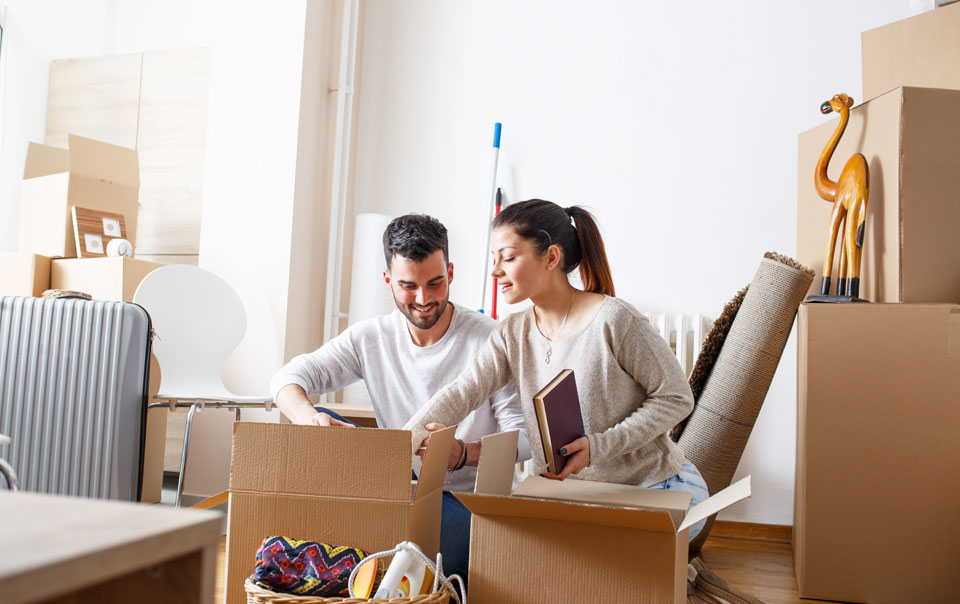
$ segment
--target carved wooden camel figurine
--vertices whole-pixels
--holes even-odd
[[[833,204],[825,253],[821,291],[822,295],[829,295],[834,252],[841,223],[845,226],[841,239],[837,296],[859,297],[860,268],[869,188],[868,166],[863,155],[857,152],[848,159],[837,182],[831,181],[827,175],[827,167],[849,120],[849,109],[853,104],[853,99],[842,93],[821,104],[821,111],[824,115],[836,110],[840,115],[840,121],[818,160],[815,173],[815,184],[819,196]]]

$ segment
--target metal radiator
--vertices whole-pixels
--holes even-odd
[[[13,440],[0,453],[16,470],[22,490],[86,497],[135,500],[139,498],[146,413],[150,344],[150,319],[146,312],[136,304],[68,299],[1,297],[0,302],[0,432]]]
[[[674,313],[644,313],[659,335],[670,345],[686,375],[689,378],[704,340],[712,327],[714,322],[703,315],[697,314],[693,315]]]

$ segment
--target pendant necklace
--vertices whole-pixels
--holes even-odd
[[[577,292],[575,289],[572,296],[567,310],[557,331],[548,338],[548,348],[546,352],[544,360],[545,364],[550,364],[550,361],[552,353],[552,346],[554,338],[561,334],[570,311]]]

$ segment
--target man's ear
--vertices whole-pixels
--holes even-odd
[[[385,284],[389,287],[391,282],[391,280],[390,275],[388,270],[384,270],[386,271],[383,271],[383,276]]]
[[[452,283],[454,275],[454,267],[453,263],[449,263],[448,266],[448,284]]]

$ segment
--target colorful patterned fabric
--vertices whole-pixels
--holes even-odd
[[[272,536],[264,539],[256,555],[256,564],[254,572],[254,580],[258,585],[267,589],[299,595],[312,595],[326,597],[348,595],[348,579],[354,567],[369,554],[360,549],[343,546],[338,547],[311,541],[300,541],[280,536]]]

